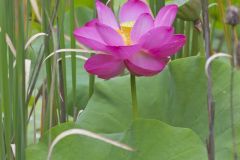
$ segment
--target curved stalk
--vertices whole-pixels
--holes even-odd
[[[58,142],[67,137],[72,135],[76,135],[88,137],[107,143],[119,148],[129,151],[134,151],[134,149],[126,145],[121,143],[104,137],[100,135],[86,130],[80,129],[71,129],[63,132],[55,138],[53,142],[52,142],[48,152],[47,160],[50,160],[51,158],[52,153],[54,148]]]

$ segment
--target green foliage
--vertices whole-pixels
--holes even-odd
[[[77,7],[81,6],[93,8],[94,6],[94,0],[74,0],[75,6]]]
[[[77,89],[78,87],[76,98],[76,106],[78,110],[84,109],[89,99],[88,94],[89,85],[88,87],[89,78],[88,73],[85,71],[83,66],[84,64],[83,60],[77,60],[77,69],[76,67],[77,72],[76,77],[77,75]],[[69,114],[72,115],[73,115],[74,111],[73,106],[73,96],[71,82],[72,84],[71,71],[71,63],[68,59],[66,62],[67,78],[67,90],[69,91],[68,93],[67,100],[68,98],[67,105],[68,106],[67,109]],[[98,79],[97,78],[97,82],[103,80]]]
[[[206,96],[207,91],[205,74],[204,73],[204,58],[195,57],[173,61],[166,70],[157,77],[149,78],[139,78],[137,83],[138,85],[139,104],[140,116],[146,118],[158,119],[171,125],[179,127],[190,128],[194,130],[201,138],[204,144],[205,143],[208,131],[207,129],[208,122]],[[87,129],[102,133],[107,133],[120,132],[126,129],[131,124],[131,112],[130,89],[128,84],[127,86],[128,76],[103,83],[99,82],[96,86],[96,93],[88,104],[86,109],[80,116],[77,123]],[[216,148],[218,160],[224,157],[230,158],[232,149],[231,142],[230,111],[229,101],[230,81],[230,66],[225,62],[218,61],[213,65],[214,98],[216,106]],[[236,127],[239,123],[239,99],[237,99],[239,93],[236,88],[234,95],[235,95],[234,103],[236,115]],[[240,78],[238,72],[236,76],[236,81]],[[238,88],[240,84],[234,83],[235,87]]]
[[[77,122],[76,128],[80,127],[86,129],[99,133],[104,133],[105,136],[114,135],[118,136],[111,137],[120,140],[140,150],[136,153],[131,154],[117,149],[111,149],[110,155],[115,157],[109,159],[127,158],[138,159],[140,154],[145,159],[155,160],[162,156],[162,159],[174,158],[170,154],[176,154],[175,160],[188,159],[206,159],[206,150],[201,149],[205,144],[208,131],[207,128],[208,123],[206,97],[206,80],[204,72],[204,64],[205,58],[197,57],[186,58],[172,61],[165,70],[159,75],[152,78],[138,78],[137,84],[139,104],[140,118],[153,119],[156,120],[143,120],[136,122],[132,125],[130,87],[128,83],[130,77],[126,76],[96,83],[95,93],[88,103],[86,108],[80,115]],[[230,65],[225,61],[217,61],[213,63],[213,76],[214,88],[213,92],[216,110],[215,125],[216,147],[217,159],[221,160],[230,159],[232,155],[232,143],[230,121],[229,93],[230,89]],[[54,156],[57,159],[63,156],[66,159],[80,157],[84,160],[99,157],[104,159],[109,150],[109,146],[101,142],[83,138],[72,137],[64,139],[57,147]],[[240,101],[237,97],[239,96],[238,89],[235,89],[234,98],[235,115],[237,131],[240,131],[239,124],[240,115],[238,114]],[[190,128],[201,138],[202,142],[197,142],[194,135],[191,131],[179,128],[172,128],[174,132],[164,130],[170,126],[162,123],[163,122],[176,127]],[[44,141],[37,146],[29,147],[29,156],[37,154]],[[185,148],[181,154],[177,154],[178,150],[178,144],[182,147],[191,146],[193,141],[197,149],[189,150]],[[171,146],[175,146],[168,151],[168,147],[160,147],[166,145],[171,138]],[[239,72],[236,72],[236,82],[239,81],[240,76]],[[78,88],[78,93],[82,93],[82,88]],[[135,128],[134,131],[128,132],[130,128]],[[235,87],[240,88],[239,84],[235,83]],[[58,132],[62,132],[61,125]],[[91,148],[91,155],[87,148]],[[150,149],[150,144],[155,147]],[[120,135],[118,133],[126,133]],[[167,150],[162,153],[165,148]],[[165,155],[164,153],[170,153]]]
[[[163,159],[186,160],[192,160],[190,159],[201,160],[206,159],[206,154],[204,146],[198,137],[192,131],[188,129],[178,128],[173,127],[161,122],[156,120],[139,119],[133,122],[129,128],[125,132],[114,134],[104,134],[104,136],[127,143],[136,150],[132,152],[122,150],[105,143],[95,140],[83,137],[77,136],[68,137],[63,140],[59,142],[53,154],[53,160],[64,160],[69,159],[76,160],[80,159],[85,160],[90,160],[94,159],[103,160],[109,159],[114,160],[119,160],[123,159],[130,160],[148,160]],[[28,159],[35,160],[42,160],[46,159],[47,147],[47,143],[40,143],[40,144],[32,146],[27,150],[28,154]],[[66,129],[63,125],[52,130],[59,133]]]

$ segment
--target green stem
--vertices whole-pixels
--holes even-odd
[[[16,16],[15,14],[16,21],[15,19],[16,30],[15,35],[18,39],[16,42],[16,67],[14,76],[16,89],[15,87],[14,114],[14,129],[15,137],[14,137],[16,148],[16,160],[22,160],[26,159],[25,150],[27,142],[26,133],[27,125],[26,127],[27,115],[27,108],[25,102],[25,56],[24,45],[25,41],[24,36],[24,5],[23,0],[17,0],[15,4],[15,10]]]
[[[2,114],[0,114],[0,158],[3,159],[5,158],[5,153],[4,149],[5,151],[4,142],[4,136],[2,135],[4,135],[3,131],[2,120]],[[0,113],[2,113],[2,106],[0,106]]]
[[[176,30],[177,33],[184,33],[185,26],[185,22],[183,20],[179,19],[178,20],[178,26]],[[181,49],[177,55],[176,54],[176,58],[182,58],[183,56],[183,50],[185,49]]]
[[[7,45],[5,41],[5,36],[7,28],[6,20],[5,18],[7,11],[4,7],[3,7],[1,11],[3,11],[1,13],[2,17],[0,19],[1,32],[0,37],[0,44],[2,53],[0,55],[0,72],[1,72],[0,76],[1,80],[0,84],[1,92],[0,98],[1,100],[0,105],[2,109],[2,110],[0,113],[1,115],[3,112],[4,116],[4,119],[1,119],[1,121],[0,125],[4,126],[1,131],[2,133],[1,137],[2,136],[4,136],[4,140],[3,143],[5,143],[6,155],[10,160],[11,154],[11,146],[10,148],[11,140],[11,112],[10,107],[9,88],[9,76],[8,69],[6,69],[6,68],[11,65],[8,65],[8,53],[10,52],[7,52]],[[5,6],[7,6],[7,1],[1,1],[0,5]]]
[[[199,31],[197,31],[194,27],[193,30],[192,43],[191,54],[190,52],[191,56],[194,56],[198,54],[199,50],[199,33],[200,35]]]
[[[186,31],[184,31],[186,36],[187,36],[187,41],[185,47],[184,45],[183,53],[183,57],[188,57],[189,55],[190,41],[191,34],[190,36],[191,32],[191,28],[192,30],[191,25],[191,23],[189,22],[185,22],[186,27],[185,28],[184,30]]]
[[[131,74],[130,76],[131,90],[132,102],[132,106],[133,120],[137,119],[138,117],[138,106],[137,99],[136,84],[136,80],[135,75]]]
[[[75,9],[74,0],[71,0],[70,3],[70,26],[71,48],[76,48],[76,44],[75,39],[73,34],[75,26]],[[71,56],[72,73],[72,82],[73,98],[73,105],[75,109],[76,106],[76,82],[77,78],[76,77],[76,54],[74,53],[72,53]]]
[[[89,96],[88,94],[89,100],[91,98],[94,92],[95,82],[95,75],[89,74]],[[95,18],[97,13],[96,9],[96,5],[94,8],[93,18]],[[96,4],[96,0],[94,0],[94,4]],[[92,52],[91,56],[95,55],[93,53]]]
[[[61,122],[63,122],[67,121],[66,106],[67,103],[66,98],[67,88],[66,83],[67,85],[66,70],[66,61],[65,54],[61,54],[61,59],[62,59],[59,63],[59,76],[60,90],[61,96],[63,100],[62,102],[61,100]],[[60,48],[65,48],[65,44],[64,29],[64,13],[66,5],[66,1],[60,1],[59,12],[58,11],[59,17],[59,27],[58,25],[59,31],[59,42]]]
[[[93,75],[89,75],[89,99],[90,99],[94,92],[95,80],[95,76]]]

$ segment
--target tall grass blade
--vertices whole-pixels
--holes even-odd
[[[14,115],[15,119],[14,123],[15,129],[16,152],[16,160],[21,160],[25,159],[26,138],[26,132],[27,108],[25,102],[25,64],[24,39],[24,32],[24,4],[23,0],[16,0],[15,3],[15,7],[16,11],[15,15],[16,19],[16,31],[15,33],[18,38],[18,41],[16,41],[16,49],[17,53],[16,58],[16,69],[15,76],[16,74],[15,81],[16,85],[15,94],[15,104],[14,108],[15,110]]]
[[[2,10],[0,21],[1,30],[0,41],[1,50],[0,57],[0,69],[1,75],[0,73],[1,83],[1,90],[0,95],[1,95],[0,99],[1,104],[0,104],[4,114],[3,123],[0,124],[0,125],[4,124],[4,129],[0,131],[4,134],[4,139],[6,150],[6,158],[9,159],[10,159],[11,155],[11,146],[10,148],[11,140],[11,117],[12,119],[11,109],[9,106],[10,99],[9,98],[9,89],[8,70],[8,56],[7,45],[5,40],[6,28],[6,18],[5,20],[6,14],[7,12],[5,7],[1,8],[1,12]],[[2,6],[6,6],[6,1],[1,1],[0,5]],[[1,112],[0,112],[1,115],[3,113]]]
[[[214,119],[215,111],[214,107],[215,105],[213,100],[212,89],[212,80],[211,67],[209,67],[207,71],[208,78],[207,81],[207,100],[208,118],[208,124],[209,130],[207,142],[208,158],[210,160],[215,160],[215,148],[214,123]],[[209,59],[211,55],[210,32],[209,20],[208,7],[208,0],[202,0],[202,5],[203,23],[204,34],[205,46],[205,50],[206,58]]]
[[[75,48],[76,46],[76,44],[75,39],[73,34],[75,26],[75,11],[74,0],[70,0],[70,30],[71,44],[71,48]],[[71,58],[72,69],[72,85],[73,101],[73,107],[75,111],[76,105],[76,79],[77,81],[76,76],[76,56],[73,52],[72,55],[72,60]]]
[[[60,121],[63,122],[67,121],[66,104],[67,104],[66,97],[67,92],[67,88],[66,83],[67,85],[66,70],[66,62],[65,55],[61,55],[57,57],[61,57],[61,61],[58,61],[59,69],[59,81],[60,87],[59,85],[60,94],[61,110]],[[60,1],[59,14],[58,12],[59,21],[58,28],[59,44],[59,48],[65,48],[64,28],[64,15],[65,11],[66,1]]]

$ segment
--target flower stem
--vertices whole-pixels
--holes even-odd
[[[95,75],[89,75],[89,100],[91,98],[94,92],[95,79]]]
[[[135,75],[131,74],[130,76],[131,88],[132,104],[132,108],[133,120],[137,119],[138,117],[138,108],[137,99],[136,84],[136,79]]]

